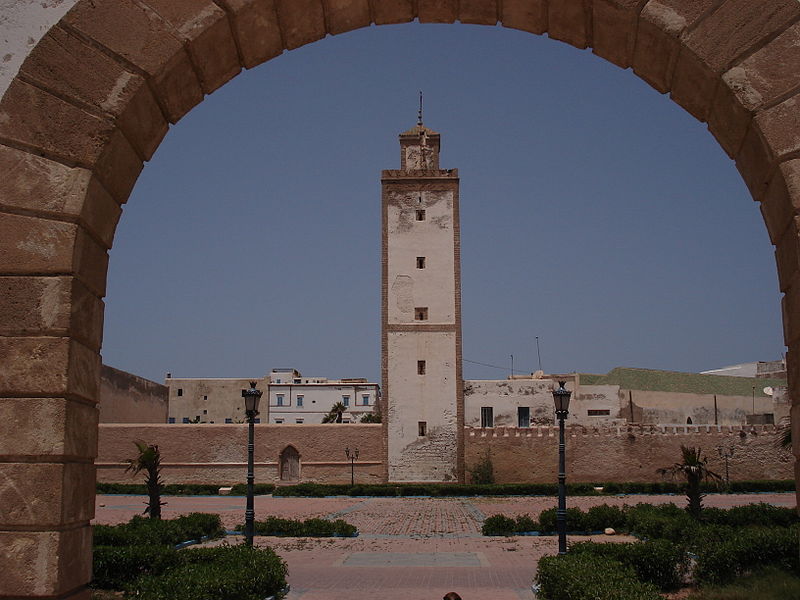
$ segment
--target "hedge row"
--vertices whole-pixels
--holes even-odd
[[[496,496],[517,495],[526,496],[539,495],[552,496],[557,495],[557,484],[450,484],[381,484],[363,485],[302,483],[297,485],[276,487],[272,484],[256,484],[254,488],[257,495],[272,494],[279,496],[321,497],[342,495],[347,496]],[[567,484],[567,494],[574,496],[589,496],[627,494],[683,494],[683,483],[665,481],[661,482],[593,483],[577,483]],[[729,486],[722,488],[712,483],[703,483],[703,492],[789,492],[795,490],[795,480],[761,480],[753,481],[731,482]],[[175,484],[163,486],[163,495],[217,495],[221,484]],[[97,483],[97,494],[123,494],[146,495],[146,487],[140,484]],[[246,495],[246,484],[232,485],[232,495]]]
[[[220,487],[233,487],[230,495],[246,496],[246,484],[238,484],[231,486],[227,486],[223,484],[169,484],[162,487],[162,495],[171,496],[218,495]],[[96,485],[96,493],[105,494],[147,495],[147,490],[144,484],[103,483],[99,482]],[[275,484],[255,484],[254,489],[255,494],[260,495],[271,494],[275,488]]]
[[[287,568],[285,562],[270,549],[223,545],[218,547],[189,549],[179,551],[171,547],[161,546],[94,547],[94,576],[92,587],[123,591],[139,600],[258,600],[277,594],[286,587]]]
[[[193,540],[198,540],[204,537],[213,538],[222,536],[225,532],[218,514],[193,513],[170,520],[151,519],[135,515],[128,523],[114,526],[96,524],[93,528],[94,542],[95,546],[113,546],[117,547],[150,545],[151,546],[174,546],[183,542]]]
[[[256,535],[288,537],[355,537],[358,533],[356,527],[341,519],[333,521],[317,518],[308,519],[304,521],[278,518],[270,516],[266,520],[254,522],[254,530]],[[240,524],[236,529],[244,532],[244,524]]]
[[[594,556],[587,553],[545,557],[539,559],[536,579],[540,589],[540,597],[552,600],[664,600],[655,585],[637,580],[635,572],[632,568],[612,559]]]
[[[633,507],[620,507],[605,505],[594,506],[585,512],[577,508],[567,508],[567,531],[572,532],[586,532],[601,531],[608,527],[621,531],[631,532],[648,539],[666,539],[678,542],[696,538],[726,536],[733,528],[757,525],[773,527],[786,527],[800,522],[796,511],[790,508],[778,507],[764,503],[754,504],[727,509],[704,509],[700,523],[696,521],[684,510],[673,504],[655,505],[640,503]],[[512,535],[525,532],[535,531],[550,533],[556,531],[556,508],[542,511],[537,521],[526,515],[513,519],[500,515],[489,516],[483,523],[482,529],[483,535]]]

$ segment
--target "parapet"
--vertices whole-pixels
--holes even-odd
[[[774,425],[684,425],[680,424],[656,425],[639,424],[635,425],[589,427],[580,425],[574,425],[566,427],[566,435],[570,437],[625,437],[631,435],[643,436],[648,435],[655,436],[659,435],[670,436],[736,436],[740,437],[777,434],[779,428]],[[533,438],[558,437],[558,426],[552,425],[524,428],[503,426],[490,428],[465,427],[465,436],[472,438],[499,438],[516,437]]]

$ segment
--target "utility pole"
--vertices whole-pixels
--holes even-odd
[[[542,367],[540,351],[539,340],[539,336],[536,336],[537,353],[539,370],[542,371]]]

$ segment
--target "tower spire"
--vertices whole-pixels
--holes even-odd
[[[423,93],[420,89],[419,94],[419,99],[418,122],[418,126],[422,127],[423,125]]]

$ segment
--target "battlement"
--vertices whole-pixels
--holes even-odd
[[[631,435],[640,436],[648,435],[653,436],[734,436],[743,437],[763,435],[777,435],[778,427],[774,425],[735,425],[731,426],[715,425],[653,425],[642,424],[638,425],[605,426],[591,427],[576,425],[566,427],[566,436],[571,437],[627,437]],[[558,427],[554,425],[545,426],[533,426],[528,428],[506,427],[483,428],[465,427],[466,436],[472,438],[506,438],[510,437],[529,438],[558,437]]]

